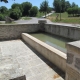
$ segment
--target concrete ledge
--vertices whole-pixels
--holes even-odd
[[[35,49],[40,53],[46,58],[49,60],[59,68],[63,71],[65,72],[66,70],[66,58],[67,60],[66,54],[54,48],[39,40],[26,33],[22,33],[22,39]]]

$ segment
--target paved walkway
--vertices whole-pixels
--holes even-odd
[[[38,20],[47,20],[47,23],[52,23],[50,20],[43,18],[31,17],[33,19],[27,20],[20,20],[14,21],[18,24],[24,24],[31,23],[29,24],[38,23]]]
[[[31,17],[33,19],[27,20],[18,20],[14,21],[16,25],[17,24],[33,24],[38,23],[38,20],[47,20],[47,23],[50,24],[61,25],[68,26],[75,27],[75,26],[80,28],[80,24],[74,24],[64,23],[60,23],[56,22],[55,24],[55,22],[51,22],[49,19],[43,18]],[[4,24],[6,22],[4,21],[0,21],[0,22]]]
[[[24,41],[18,40],[9,40],[11,41],[6,41],[0,42],[0,80],[7,80],[18,77],[24,75],[26,76],[26,80],[65,80],[61,77],[64,77],[64,73],[62,72],[55,66],[47,60],[37,52],[36,51],[32,49],[23,42]]]

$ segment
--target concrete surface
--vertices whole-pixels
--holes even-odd
[[[26,80],[64,80],[64,78],[61,78],[64,77],[65,74],[58,69],[57,67],[47,60],[36,51],[31,48],[24,43],[23,41],[19,40],[11,40],[9,41],[4,41],[0,42],[0,80],[7,80],[19,77],[24,75],[26,76]],[[19,79],[21,80],[22,80],[24,79]],[[17,80],[18,80],[18,79],[14,79]]]
[[[26,33],[22,33],[22,39],[30,45],[42,55],[54,64],[63,71],[66,72],[66,60],[67,58],[66,53],[64,53],[60,51],[59,50],[54,48],[55,47],[52,47],[45,43],[30,35]]]

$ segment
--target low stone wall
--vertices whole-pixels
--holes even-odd
[[[26,32],[24,33],[29,32],[37,32],[39,29],[39,24],[9,24],[11,25],[5,24],[7,25],[0,25],[0,40],[13,39],[21,38],[21,33]]]
[[[39,40],[35,38],[28,34],[24,33],[22,33],[22,39],[30,45],[40,53],[46,58],[53,63],[63,71],[65,72],[66,70],[66,58],[67,58],[65,53],[62,52],[54,48]]]
[[[80,27],[67,25],[63,25],[53,24],[45,24],[44,29],[45,32],[57,35],[67,38],[75,40],[80,40],[80,34],[79,36],[80,32]]]
[[[67,38],[75,40],[80,40],[80,35],[79,37],[80,31],[80,27],[78,26],[79,27],[75,26],[65,25],[55,24],[57,23],[51,24],[48,23],[44,20],[40,21],[42,20],[38,21],[38,23],[32,24],[13,24],[7,25],[9,24],[3,24],[5,25],[0,24],[0,40],[13,39],[21,38],[21,33],[34,32],[41,31],[46,32],[52,34],[53,34]]]

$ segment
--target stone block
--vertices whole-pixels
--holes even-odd
[[[70,53],[68,53],[67,56],[67,62],[68,64],[72,64],[73,62],[74,55]]]
[[[5,17],[5,23],[10,23],[15,19],[11,19],[10,17]]]
[[[80,58],[76,58],[75,62],[75,66],[79,71],[80,69]]]
[[[38,20],[39,25],[40,24],[44,24],[48,22],[45,20]]]

